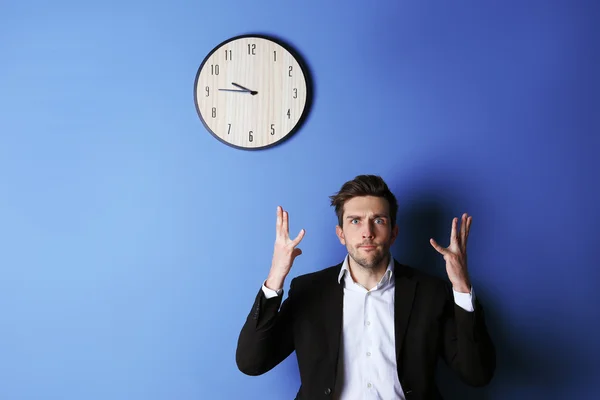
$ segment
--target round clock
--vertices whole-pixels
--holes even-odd
[[[275,38],[259,35],[243,35],[226,40],[217,46],[206,56],[197,72],[194,85],[194,98],[198,115],[209,132],[220,141],[233,147],[244,149],[262,149],[276,144],[287,138],[298,129],[309,111],[311,100],[311,85],[306,65],[298,54],[288,45]]]

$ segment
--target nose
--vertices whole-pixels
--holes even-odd
[[[373,239],[374,237],[374,230],[371,222],[370,222],[366,224],[365,225],[363,233],[363,238]]]

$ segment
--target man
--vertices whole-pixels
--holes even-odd
[[[305,233],[303,229],[293,241],[289,236],[289,216],[280,206],[277,210],[276,238],[271,268],[239,336],[236,359],[239,370],[248,375],[260,375],[270,370],[295,351],[302,383],[296,399],[383,399],[441,399],[434,377],[437,361],[440,356],[454,369],[465,383],[474,386],[486,385],[492,378],[495,368],[495,349],[486,329],[482,306],[475,298],[468,276],[466,246],[472,218],[464,213],[459,228],[457,218],[453,218],[449,248],[444,248],[431,238],[431,246],[444,257],[451,288],[446,282],[399,263],[390,255],[390,248],[399,233],[396,223],[397,201],[382,178],[371,175],[361,175],[343,185],[340,191],[330,199],[338,218],[336,234],[349,253],[343,262],[320,271],[296,277],[291,282],[288,297],[282,304],[282,288],[295,258],[303,252],[298,247]]]

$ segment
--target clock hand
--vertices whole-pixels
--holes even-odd
[[[238,92],[245,93],[251,93],[249,94],[254,95],[258,94],[258,92],[256,91],[252,91],[244,89],[245,90],[233,89],[217,89],[220,91]]]
[[[259,92],[255,91],[253,91],[242,86],[236,83],[232,82],[232,86],[233,85],[240,88],[245,90],[249,92],[250,92],[251,95],[255,95]]]
[[[231,89],[219,89],[217,90],[221,91],[238,92],[246,93],[250,92],[247,90]]]
[[[251,92],[251,90],[244,87],[236,83],[232,82],[232,86],[233,85],[240,88]]]

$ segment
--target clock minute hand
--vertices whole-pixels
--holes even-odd
[[[248,93],[252,95],[255,95],[259,92],[246,90],[238,89],[224,89],[220,88],[217,90],[222,91],[233,92],[244,93]]]
[[[253,91],[242,86],[236,83],[232,82],[232,86],[233,85],[242,89],[248,92],[253,95],[255,95],[259,92],[256,91]]]
[[[238,92],[245,93],[249,93],[249,91],[247,90],[231,89],[217,89],[220,91]]]

